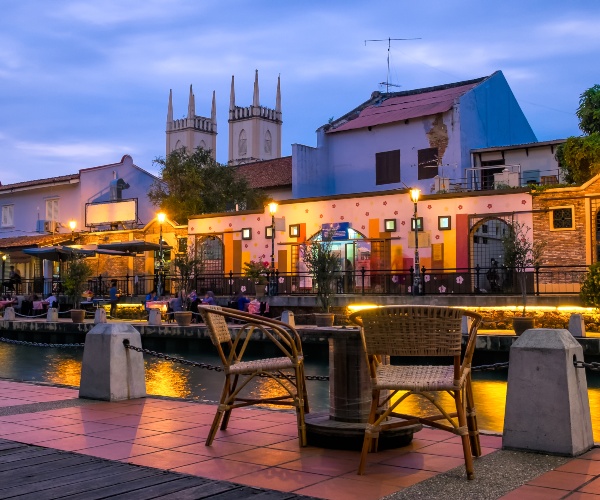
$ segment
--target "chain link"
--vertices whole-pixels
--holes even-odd
[[[600,371],[600,362],[593,362],[587,363],[583,361],[575,360],[574,361],[574,366],[577,368],[586,368],[592,371]]]
[[[0,337],[0,342],[17,345],[21,345],[38,347],[59,348],[80,348],[84,347],[85,343],[66,344],[62,344],[42,343],[22,341],[14,340]]]
[[[502,362],[498,363],[485,365],[473,366],[471,369],[472,372],[487,371],[493,371],[498,370],[505,369],[509,367],[509,363],[507,362]]]

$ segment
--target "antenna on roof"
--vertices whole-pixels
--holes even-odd
[[[367,44],[367,42],[383,42],[388,41],[387,58],[387,75],[386,82],[381,82],[380,85],[386,85],[386,93],[389,93],[389,86],[396,87],[400,87],[400,85],[390,83],[390,55],[391,41],[398,41],[417,40],[421,39],[420,37],[418,38],[406,38],[394,39],[390,38],[386,39],[379,39],[365,40],[365,47]]]

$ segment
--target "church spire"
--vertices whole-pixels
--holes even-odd
[[[211,121],[214,123],[212,124],[216,124],[216,93],[213,89],[212,105],[211,114]]]
[[[276,105],[275,109],[276,113],[282,114],[281,113],[281,101],[280,82],[280,75],[278,75],[277,85],[276,100]]]
[[[234,75],[232,75],[231,83],[230,100],[230,111],[233,111],[235,108],[235,96],[234,79]]]
[[[190,89],[188,107],[188,113],[187,118],[192,120],[195,116],[195,100],[192,88],[192,86],[190,83]]]
[[[258,74],[258,70],[255,70],[254,94],[253,97],[253,105],[254,107],[258,107],[260,106],[259,97],[259,93]]]
[[[172,90],[171,88],[169,94],[168,109],[167,118],[167,122],[170,123],[173,121],[173,115],[172,96]]]

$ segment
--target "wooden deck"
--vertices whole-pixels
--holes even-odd
[[[90,456],[24,444],[0,439],[0,498],[5,499],[12,498],[41,500],[62,498],[92,500],[105,498],[134,500],[139,499],[175,499],[179,500],[211,498],[217,500],[237,500],[250,497],[257,500],[307,499],[307,497],[289,493],[253,488],[232,483],[164,471],[157,469],[101,459]]]

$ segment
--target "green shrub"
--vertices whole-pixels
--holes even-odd
[[[595,263],[589,267],[589,271],[582,285],[580,293],[580,297],[583,305],[587,306],[600,307],[600,263]]]

